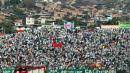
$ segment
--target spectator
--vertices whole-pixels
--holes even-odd
[[[96,29],[93,31],[87,31],[83,30],[78,32],[72,33],[70,33],[64,30],[57,29],[53,31],[49,31],[48,29],[35,29],[33,30],[27,31],[19,33],[17,33],[14,35],[6,35],[5,38],[0,41],[0,42],[5,44],[5,46],[1,47],[0,48],[0,66],[3,67],[9,67],[14,65],[20,63],[20,65],[45,65],[47,60],[48,63],[49,61],[49,68],[53,69],[64,68],[81,68],[79,67],[85,68],[87,67],[88,68],[92,67],[92,64],[99,63],[103,64],[99,66],[101,66],[100,69],[124,69],[128,70],[129,68],[128,63],[125,62],[128,61],[128,50],[130,47],[130,36],[130,29],[109,29],[111,30],[105,29]],[[52,47],[52,36],[58,37],[62,35],[64,35],[64,41],[62,38],[62,41],[64,44],[63,48],[60,49]]]

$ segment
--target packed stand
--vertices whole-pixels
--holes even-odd
[[[91,68],[93,63],[101,63],[102,65],[103,66],[97,68],[100,69],[129,69],[128,62],[129,53],[130,47],[130,29],[105,29],[85,30],[78,30],[74,32],[70,31],[67,31],[63,29],[56,29],[52,30],[44,29],[34,29],[32,30],[14,34],[7,35],[0,40],[0,42],[4,44],[4,46],[1,46],[0,49],[0,66],[3,67],[11,67],[17,64],[18,65],[46,65],[48,62],[49,68],[53,69],[64,68]],[[52,40],[57,37],[60,37],[60,39],[57,39],[64,43],[64,46],[61,48],[53,48],[52,45]]]

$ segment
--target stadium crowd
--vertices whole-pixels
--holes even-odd
[[[100,63],[99,67],[97,68],[102,69],[129,69],[128,61],[130,46],[130,29],[104,29],[84,30],[78,30],[74,32],[63,30],[65,29],[55,29],[52,31],[53,30],[43,29],[34,29],[32,30],[23,32],[7,35],[0,40],[1,43],[3,43],[3,46],[0,46],[0,66],[3,67],[10,67],[17,64],[22,65],[46,65],[47,62],[49,66],[49,68],[53,69],[64,68],[89,68],[94,67],[93,64],[98,63]],[[56,48],[52,47],[52,40],[55,38],[64,43],[63,47],[61,48]]]

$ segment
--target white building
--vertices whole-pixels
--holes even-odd
[[[36,2],[45,2],[50,3],[48,2],[53,2],[53,0],[36,0]]]
[[[42,17],[40,17],[36,20],[38,21],[40,25],[45,24],[46,20],[46,18]]]
[[[26,25],[34,25],[35,19],[31,17],[26,17]]]
[[[53,0],[48,0],[48,2],[53,2]]]
[[[22,26],[23,24],[22,20],[15,20],[14,24],[16,25],[14,26]]]
[[[41,19],[41,24],[45,24],[46,19],[44,18]]]

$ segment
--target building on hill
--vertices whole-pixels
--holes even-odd
[[[5,5],[5,0],[0,0],[0,3],[2,6]]]
[[[36,0],[36,2],[45,2],[50,3],[48,2],[53,2],[53,0]]]

